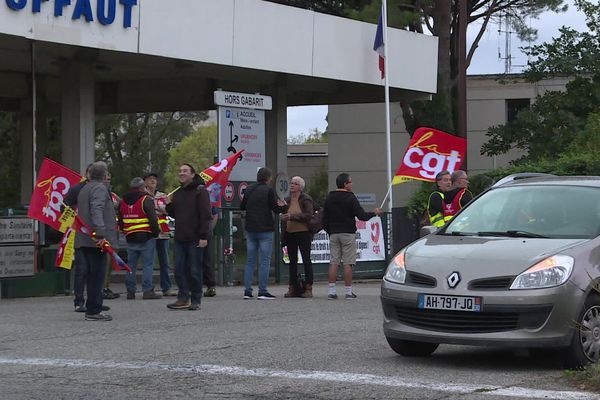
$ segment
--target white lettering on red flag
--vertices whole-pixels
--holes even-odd
[[[467,140],[432,128],[420,127],[415,132],[410,141],[401,163],[393,179],[393,184],[397,184],[406,182],[410,180],[433,181],[438,173],[446,170],[451,173],[459,169],[464,159],[467,148]]]
[[[33,191],[28,212],[28,216],[48,225],[57,230],[60,230],[61,226],[59,219],[62,213],[62,208],[64,197],[72,185],[76,184],[83,179],[81,175],[70,169],[48,158],[44,158],[39,172],[37,181]]]

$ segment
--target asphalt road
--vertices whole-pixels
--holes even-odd
[[[106,301],[114,320],[110,322],[84,321],[84,316],[73,311],[72,298],[66,296],[0,300],[0,400],[45,399],[244,399],[451,399],[600,399],[600,395],[582,392],[568,385],[558,362],[530,358],[526,351],[516,352],[487,348],[441,346],[431,357],[416,359],[397,356],[387,345],[382,333],[378,281],[355,284],[358,300],[326,300],[327,288],[323,283],[315,286],[313,299],[283,299],[287,286],[270,287],[277,300],[242,300],[242,287],[218,288],[216,298],[204,298],[201,311],[171,311],[164,306],[174,298],[155,300],[127,300],[123,297]],[[123,293],[124,287],[114,285]],[[344,290],[338,283],[338,292]]]

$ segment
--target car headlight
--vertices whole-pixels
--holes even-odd
[[[395,283],[404,284],[406,276],[405,261],[405,251],[403,250],[396,254],[387,267],[384,277],[385,280]]]
[[[567,281],[572,271],[574,263],[574,257],[563,255],[556,255],[547,258],[537,263],[516,277],[510,289],[532,289],[553,287],[561,285]]]

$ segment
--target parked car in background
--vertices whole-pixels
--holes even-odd
[[[600,355],[600,177],[572,177],[538,176],[529,178],[509,179],[489,189],[476,198],[441,229],[412,243],[396,254],[386,270],[381,287],[381,296],[384,318],[384,333],[391,348],[403,356],[427,356],[434,352],[440,343],[468,345],[488,345],[537,349],[555,349],[552,353],[569,368],[597,362]]]

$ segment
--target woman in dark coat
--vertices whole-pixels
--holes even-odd
[[[287,213],[280,215],[283,222],[282,237],[282,243],[287,245],[289,260],[290,271],[289,276],[289,289],[284,297],[297,297],[312,298],[313,270],[310,255],[312,238],[312,234],[309,229],[309,223],[313,213],[313,202],[311,197],[303,191],[305,187],[305,182],[303,178],[296,176],[290,180],[290,196],[286,200],[289,206]],[[298,282],[298,249],[302,256],[304,268],[306,285],[303,292],[300,288]]]

